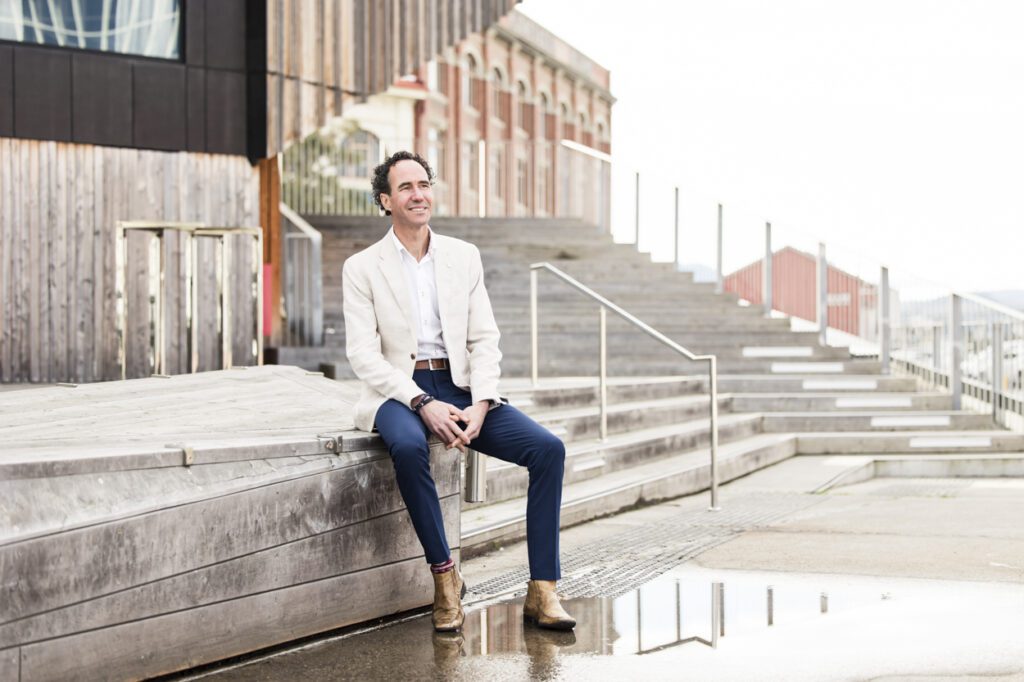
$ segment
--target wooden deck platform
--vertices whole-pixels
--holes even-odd
[[[101,677],[111,679],[146,677],[178,670],[429,603],[433,592],[430,577],[394,481],[391,463],[378,437],[353,430],[350,414],[358,385],[332,381],[294,367],[266,367],[68,387],[58,386],[0,393],[0,679],[20,681]],[[460,460],[437,443],[432,449],[432,464],[452,545],[459,545]],[[341,438],[337,453],[328,448],[333,438]]]

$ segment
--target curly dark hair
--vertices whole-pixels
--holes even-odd
[[[426,160],[418,154],[407,151],[397,151],[374,168],[372,180],[372,197],[375,204],[387,215],[391,215],[390,211],[384,208],[380,198],[381,194],[390,194],[389,173],[391,168],[397,163],[404,160],[413,160],[420,164],[426,172],[430,183],[434,184],[435,174]]]

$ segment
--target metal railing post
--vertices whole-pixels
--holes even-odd
[[[599,393],[600,415],[600,439],[605,442],[608,436],[607,419],[607,317],[605,308],[600,305],[599,310]]]
[[[680,239],[679,202],[679,190],[678,186],[674,188],[674,238],[673,261],[676,271],[680,269],[679,249]]]
[[[635,171],[635,210],[634,233],[634,243],[637,250],[639,251],[640,223],[640,175],[639,171]]]
[[[471,448],[466,450],[466,461],[464,497],[466,502],[486,502],[486,482],[487,470],[485,455]]]
[[[962,298],[956,294],[952,294],[950,302],[950,360],[951,364],[949,373],[950,381],[950,388],[953,400],[952,409],[957,410],[962,409],[962,375],[961,362],[963,357],[964,343],[964,335],[962,309]]]
[[[771,229],[771,223],[766,221],[765,232],[765,256],[763,268],[763,294],[765,316],[770,318],[773,307],[773,259]]]
[[[721,294],[723,291],[723,207],[720,202],[717,206],[717,238],[716,261],[716,277],[715,292]]]
[[[718,450],[718,397],[717,374],[717,360],[716,356],[710,356],[709,361],[710,395],[710,494],[711,498],[709,510],[714,511],[720,510],[718,499],[718,464],[717,460]]]
[[[530,275],[530,309],[531,331],[531,380],[534,387],[538,386],[539,363],[538,358],[538,302],[537,298],[538,278],[538,274],[536,270],[531,270]]]
[[[827,345],[828,307],[827,267],[826,250],[825,243],[819,243],[818,249],[817,268],[817,320],[819,328],[819,345],[823,346]]]
[[[992,383],[991,394],[993,419],[998,423],[1001,416],[1001,405],[1003,374],[1003,323],[993,321],[991,326],[992,372]]]
[[[880,299],[879,303],[880,339],[880,352],[881,370],[883,374],[889,374],[891,370],[890,366],[891,360],[891,335],[890,302],[889,272],[887,267],[882,265],[880,275]]]
[[[937,386],[940,385],[939,376],[942,366],[941,357],[942,359],[942,347],[943,325],[933,325],[932,330],[932,383]]]

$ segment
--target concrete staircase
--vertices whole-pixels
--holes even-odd
[[[569,525],[645,503],[697,492],[709,487],[709,396],[705,366],[687,362],[615,316],[609,316],[609,437],[600,441],[597,390],[597,305],[543,272],[540,289],[540,385],[534,388],[525,378],[529,373],[529,263],[547,260],[694,352],[719,356],[719,480],[727,481],[799,454],[869,455],[889,459],[941,457],[953,468],[958,459],[1024,453],[1024,435],[998,429],[988,416],[953,409],[949,395],[919,390],[913,378],[882,375],[877,360],[851,357],[845,349],[819,347],[815,333],[791,332],[788,320],[764,318],[759,309],[740,306],[733,294],[714,294],[713,285],[693,282],[689,273],[677,273],[671,265],[650,263],[648,258],[577,221],[434,219],[434,230],[473,242],[481,249],[487,283],[502,336],[504,391],[515,404],[564,439],[568,446],[562,524]],[[278,349],[278,362],[322,370],[336,378],[352,377],[344,356],[344,328],[341,310],[341,266],[344,258],[378,240],[388,228],[386,220],[348,217],[310,220],[324,235],[325,327],[333,330],[322,349]],[[525,470],[488,458],[487,503],[463,506],[462,550],[470,555],[525,535]]]

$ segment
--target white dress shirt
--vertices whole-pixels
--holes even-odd
[[[429,237],[428,248],[422,260],[417,261],[396,236],[392,226],[390,233],[393,243],[399,252],[405,274],[407,286],[417,322],[417,360],[448,358],[447,350],[442,334],[442,327],[440,318],[434,265],[435,261],[435,240],[432,232],[428,226]]]

